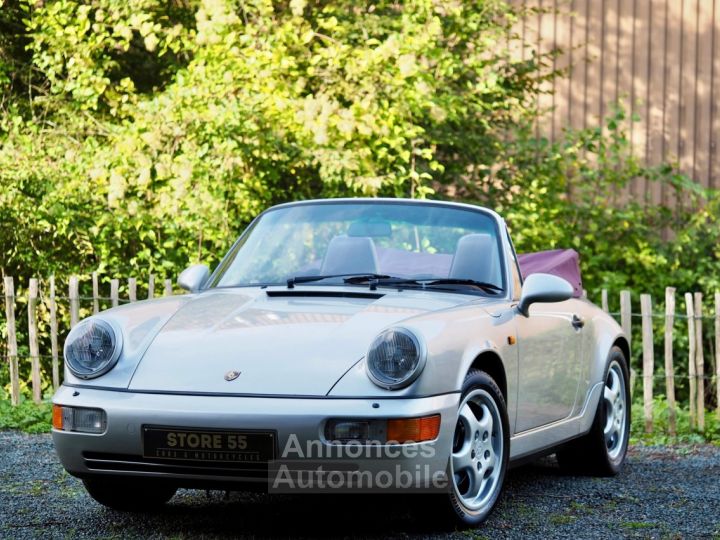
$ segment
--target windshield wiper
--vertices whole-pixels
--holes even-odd
[[[313,282],[333,278],[345,278],[343,283],[354,283],[357,278],[358,283],[364,282],[366,280],[374,280],[392,278],[389,275],[373,273],[347,273],[345,274],[323,275],[317,275],[297,276],[287,280],[287,287],[291,289],[297,284]]]
[[[427,282],[426,285],[467,285],[476,287],[485,290],[496,292],[500,292],[504,290],[503,288],[491,283],[468,279],[443,278],[445,279],[437,279]]]
[[[445,285],[466,285],[478,288],[484,291],[493,293],[503,291],[503,289],[494,284],[470,279],[442,278],[426,278],[418,279],[391,277],[359,276],[343,280],[349,283],[356,283],[369,282],[371,290],[378,286],[415,285],[425,287],[433,287]]]

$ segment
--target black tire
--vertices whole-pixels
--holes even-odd
[[[450,487],[448,497],[450,505],[450,513],[456,523],[463,527],[473,527],[479,525],[489,516],[496,504],[502,490],[508,465],[510,446],[509,424],[505,400],[500,389],[492,377],[485,372],[474,369],[469,371],[464,382],[459,403],[458,421],[454,437],[452,453],[456,451],[456,446],[463,444],[460,438],[465,437],[465,428],[461,425],[460,408],[470,395],[475,395],[477,391],[482,392],[482,400],[487,396],[494,402],[499,414],[501,434],[497,433],[497,422],[494,421],[489,444],[494,445],[493,441],[502,442],[501,457],[495,460],[499,468],[498,476],[483,499],[487,501],[479,508],[471,508],[466,505],[460,492],[463,479],[458,480],[459,475],[454,475],[452,465],[453,456],[451,454],[448,466],[448,475],[450,479]]]
[[[83,479],[84,486],[91,497],[97,502],[114,510],[136,512],[153,510],[162,506],[172,498],[177,490],[176,486],[158,481],[146,479],[97,477]]]
[[[605,436],[604,430],[608,417],[608,403],[601,394],[590,431],[585,435],[568,443],[556,452],[559,465],[568,472],[596,476],[615,476],[621,469],[625,462],[629,437],[631,404],[630,400],[629,377],[627,362],[623,352],[619,347],[614,346],[609,353],[604,374],[603,393],[608,382],[611,368],[618,366],[622,374],[622,392],[625,397],[624,408],[621,412],[625,417],[625,421],[621,441],[618,447],[611,450]]]

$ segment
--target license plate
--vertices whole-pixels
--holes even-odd
[[[176,428],[172,427],[143,426],[143,446],[145,458],[209,462],[256,463],[268,462],[274,458],[275,442],[275,434],[271,432]]]

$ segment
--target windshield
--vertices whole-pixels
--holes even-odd
[[[382,286],[384,279],[469,281],[495,286],[496,291],[506,288],[496,221],[491,215],[483,212],[435,204],[418,204],[395,202],[317,202],[270,209],[253,223],[220,266],[210,285],[216,287],[283,285],[298,278],[320,278],[296,281],[319,285],[347,283],[343,276],[366,276]],[[452,284],[442,283],[445,289]]]

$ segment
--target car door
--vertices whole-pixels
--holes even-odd
[[[582,321],[572,310],[578,300],[572,299],[563,302],[555,303],[536,303],[530,306],[529,318],[519,313],[515,316],[519,351],[518,380],[518,402],[516,424],[516,433],[543,426],[568,417],[574,408],[581,371]]]

